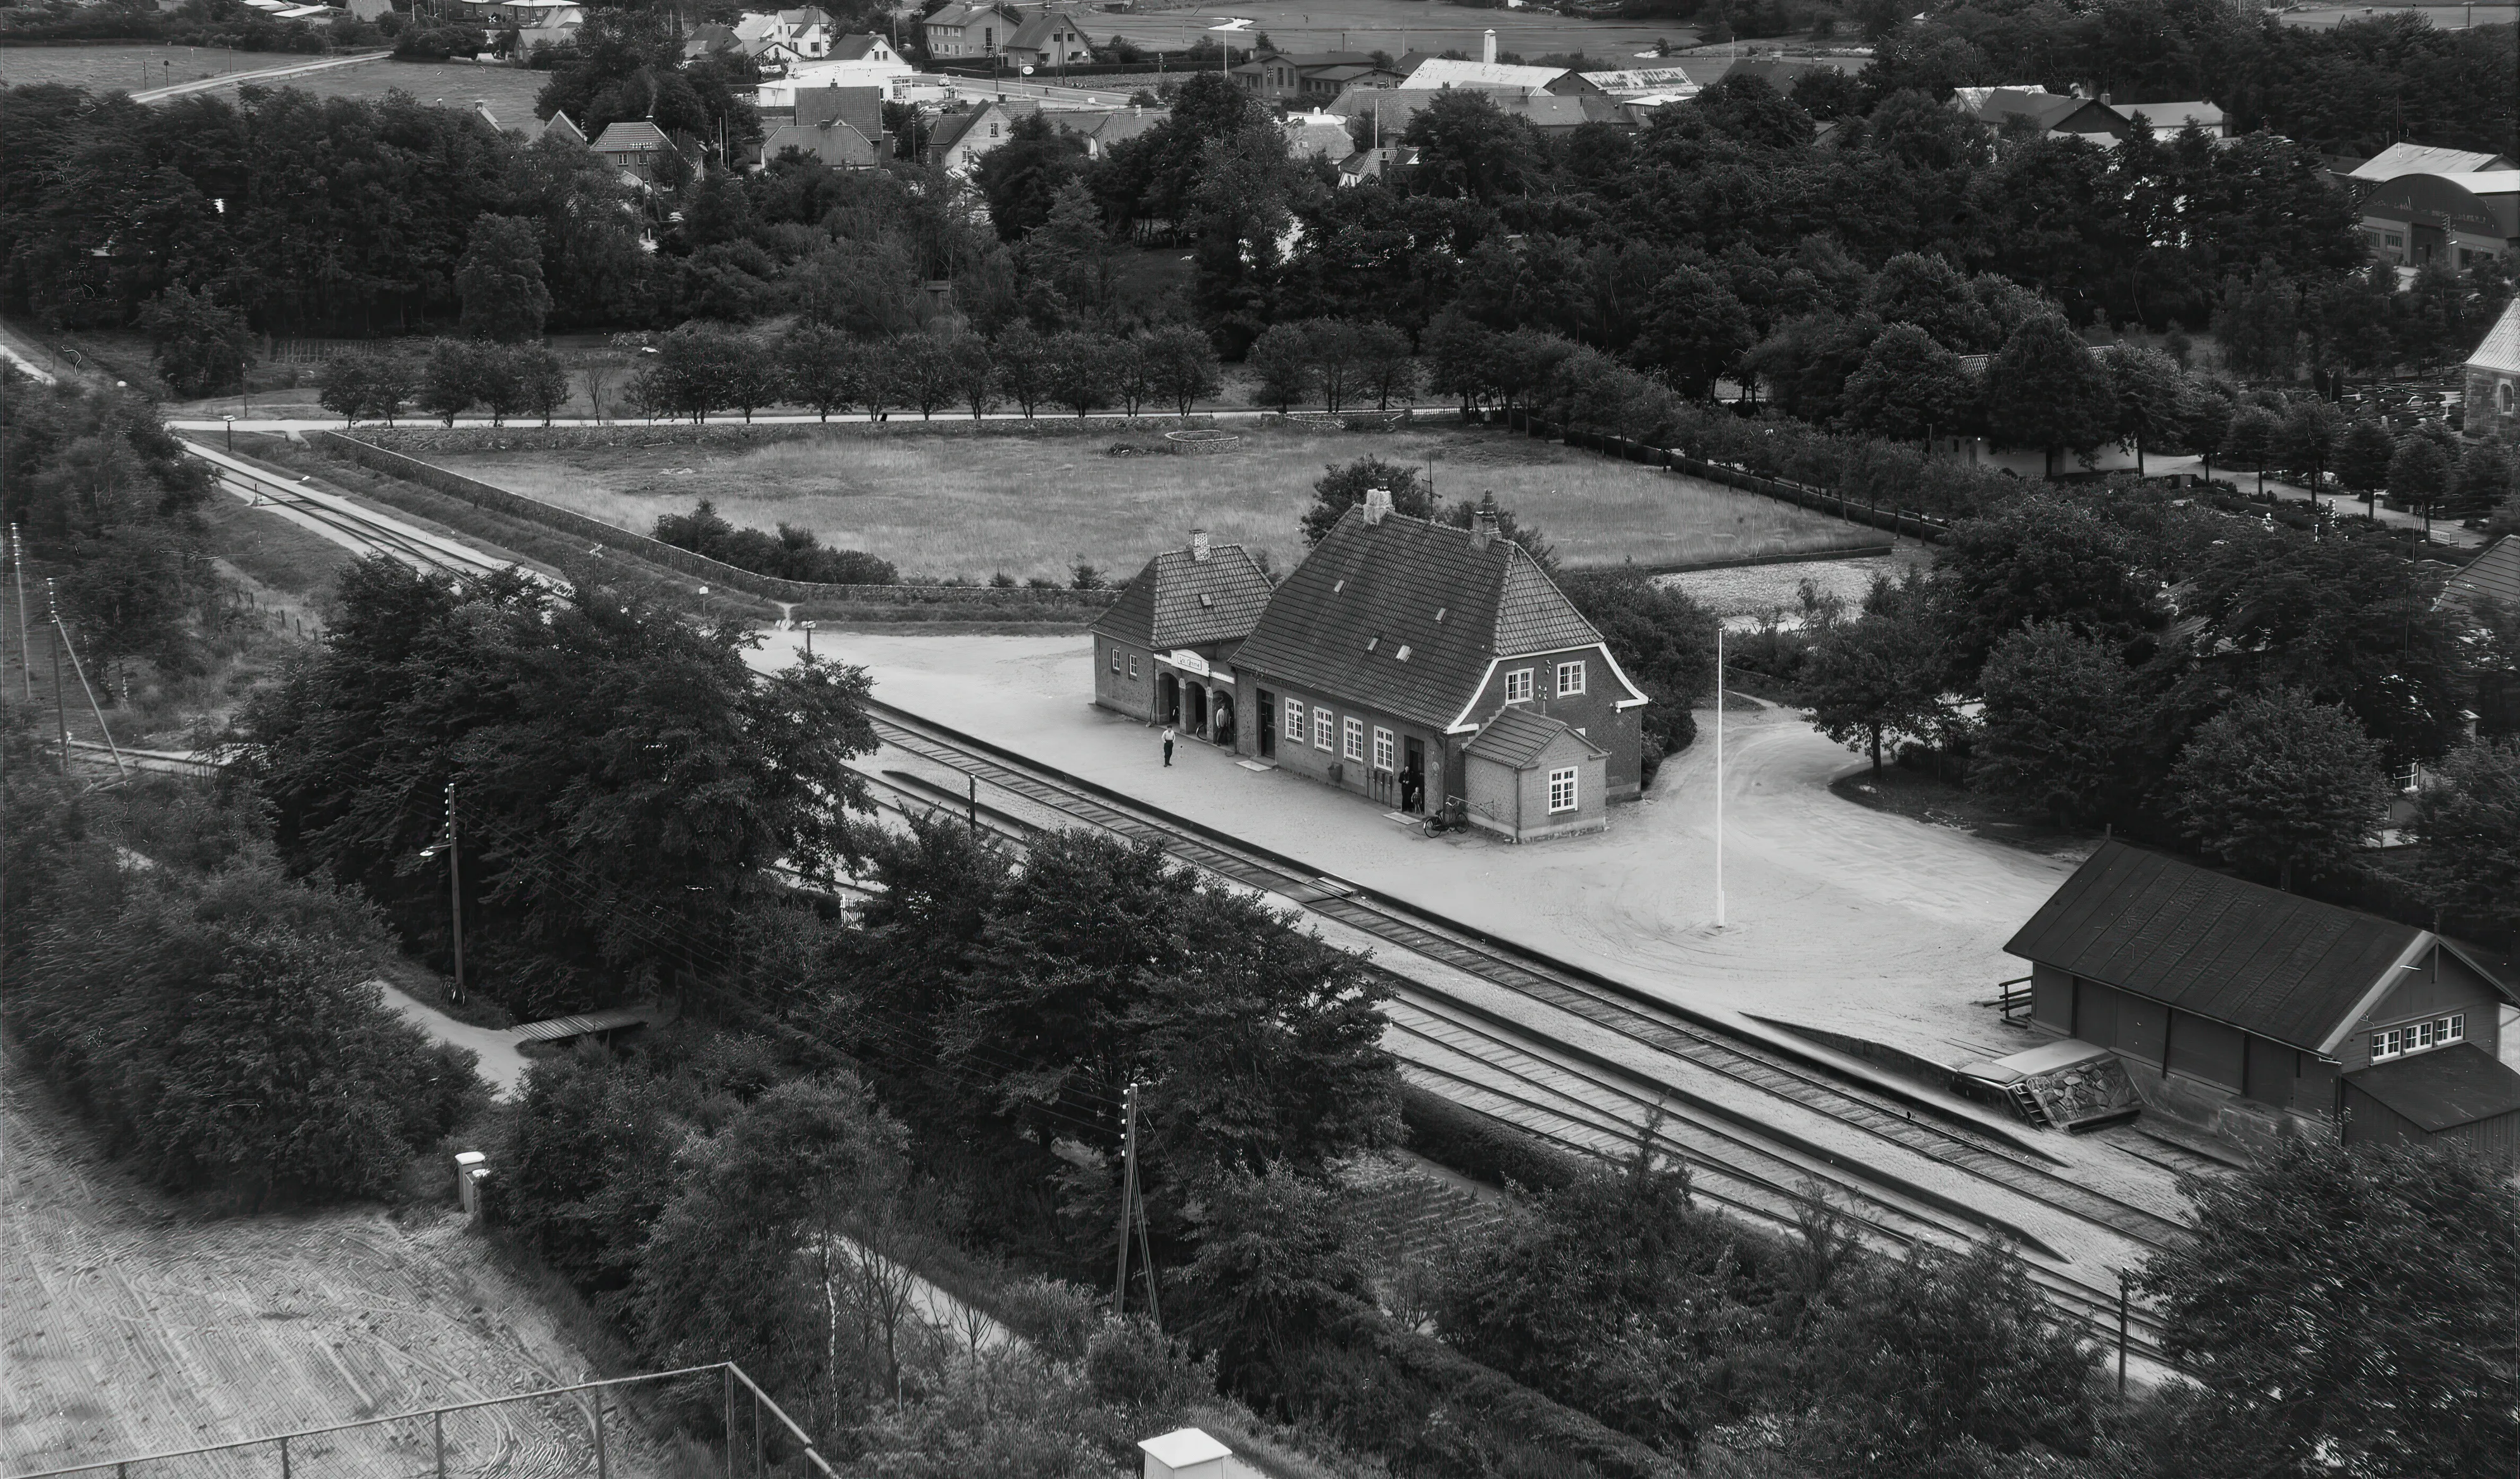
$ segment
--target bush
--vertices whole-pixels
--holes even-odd
[[[746,570],[783,579],[821,584],[891,585],[898,581],[894,565],[865,552],[823,547],[814,531],[782,522],[775,536],[756,529],[736,527],[719,515],[709,500],[700,500],[690,515],[659,515],[653,530],[654,539]]]
[[[1399,1093],[1408,1148],[1462,1175],[1493,1186],[1517,1186],[1537,1190],[1558,1188],[1572,1184],[1580,1173],[1579,1163],[1565,1152],[1545,1145],[1496,1120],[1469,1110],[1425,1089],[1404,1084]]]

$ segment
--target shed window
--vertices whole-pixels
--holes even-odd
[[[1347,717],[1342,723],[1342,757],[1347,760],[1360,762],[1365,759],[1364,739],[1365,726],[1359,718]]]
[[[1304,705],[1298,699],[1288,698],[1284,704],[1283,729],[1284,738],[1300,742],[1304,737]]]
[[[1559,696],[1578,695],[1586,693],[1586,679],[1585,664],[1579,660],[1561,662],[1556,665],[1556,693]]]
[[[2426,1021],[2407,1024],[2374,1032],[2371,1036],[2371,1059],[2376,1062],[2448,1046],[2464,1040],[2464,1013],[2455,1013]]]
[[[1373,731],[1372,766],[1378,770],[1389,772],[1395,769],[1395,739],[1392,730],[1377,726]]]
[[[1328,708],[1316,706],[1313,710],[1313,742],[1316,748],[1329,752],[1334,746],[1334,716]]]
[[[1533,696],[1534,671],[1526,668],[1507,672],[1505,687],[1505,702],[1528,702]]]
[[[1578,769],[1570,767],[1551,771],[1549,777],[1549,795],[1548,810],[1552,814],[1577,810],[1579,802]]]

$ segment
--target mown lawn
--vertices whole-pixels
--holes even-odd
[[[1201,456],[1159,451],[1160,435],[1097,432],[970,437],[886,434],[841,430],[760,446],[667,446],[418,454],[451,470],[644,533],[658,515],[709,498],[729,520],[767,529],[783,522],[813,528],[828,544],[875,552],[911,576],[1062,577],[1079,560],[1125,576],[1157,551],[1182,545],[1192,527],[1262,550],[1282,570],[1302,557],[1298,519],[1324,468],[1371,454],[1430,469],[1439,498],[1471,501],[1488,492],[1542,531],[1568,567],[1646,567],[1882,544],[1879,533],[1732,489],[1499,430],[1417,427],[1384,432],[1247,430],[1233,452]]]

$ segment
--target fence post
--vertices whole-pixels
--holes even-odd
[[[758,1388],[752,1388],[752,1421],[755,1467],[754,1472],[757,1477],[765,1472],[761,1403]]]
[[[282,1479],[291,1479],[292,1467],[288,1436],[283,1436],[278,1440],[278,1444],[282,1466]]]
[[[434,1464],[436,1479],[445,1479],[446,1470],[443,1426],[443,1411],[432,1411],[432,1432],[434,1456]]]
[[[594,1395],[591,1405],[594,1431],[597,1479],[608,1479],[608,1469],[603,1412],[604,1393],[599,1389]]]
[[[736,1458],[736,1438],[733,1428],[735,1410],[735,1379],[733,1364],[729,1363],[723,1371],[724,1385],[724,1421],[726,1467],[726,1479],[734,1479]]]

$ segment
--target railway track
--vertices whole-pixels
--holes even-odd
[[[275,506],[324,536],[361,551],[384,554],[420,569],[477,576],[517,566],[484,556],[458,541],[437,536],[367,510],[346,499],[311,488],[247,462],[189,441],[182,442],[186,453],[206,464],[222,489],[248,502]]]
[[[1153,812],[1095,785],[878,701],[876,731],[887,744],[1065,820],[1152,843],[1212,874],[1284,898],[1382,945],[1511,994],[1510,1011],[1384,965],[1395,1050],[1412,1081],[1551,1143],[1592,1157],[1631,1153],[1650,1124],[1656,1146],[1686,1163],[1706,1201],[1760,1225],[1788,1231],[1822,1194],[1880,1247],[1957,1246],[1990,1234],[2021,1247],[2030,1277],[2061,1309],[2113,1344],[2121,1316],[2115,1268],[2092,1274],[2003,1206],[2007,1196],[2106,1232],[2134,1261],[2186,1232],[2179,1221],[2075,1181],[2040,1147],[1922,1096],[1842,1072],[1822,1059],[1737,1031],[1601,976],[1183,820]],[[2158,1322],[2138,1304],[2128,1306],[2127,1347],[2138,1357],[2166,1367]],[[1986,1194],[1955,1195],[1882,1165],[1914,1158],[1964,1177]],[[886,776],[959,814],[968,796],[893,769]],[[1017,834],[1038,825],[993,804],[979,812],[997,829]],[[1808,1116],[1835,1133],[1814,1137],[1778,1121]],[[1847,1150],[1848,1135],[1876,1153]]]

